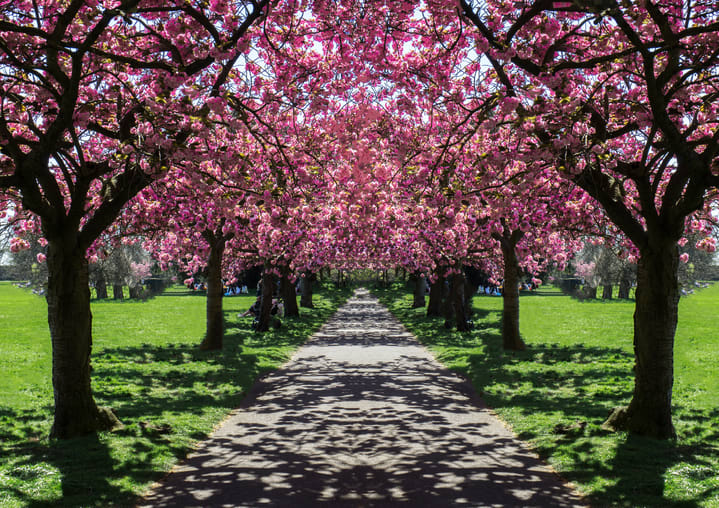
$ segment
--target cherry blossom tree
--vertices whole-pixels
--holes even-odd
[[[552,261],[561,265],[577,246],[573,235],[592,233],[605,215],[623,235],[627,252],[638,260],[637,311],[635,315],[636,384],[631,405],[614,413],[608,424],[657,437],[672,436],[671,403],[673,340],[677,317],[679,245],[687,235],[701,233],[697,246],[713,251],[710,206],[717,201],[719,9],[707,3],[586,1],[426,0],[420,3],[403,0],[255,0],[158,2],[154,0],[0,1],[0,87],[0,210],[12,209],[19,228],[47,240],[48,293],[56,408],[53,435],[66,438],[117,424],[112,412],[95,406],[90,387],[91,322],[87,260],[99,254],[118,217],[142,231],[156,231],[149,243],[162,263],[179,262],[192,271],[205,268],[208,274],[207,331],[202,348],[222,347],[222,280],[249,266],[264,265],[263,302],[258,329],[267,329],[275,277],[281,277],[286,300],[296,303],[293,279],[329,267],[347,269],[401,267],[421,279],[450,280],[447,302],[459,330],[466,330],[469,289],[463,271],[470,264],[505,282],[504,347],[521,349],[517,287],[520,268],[534,274]],[[15,238],[13,248],[24,248],[24,238]]]
[[[686,229],[703,228],[701,220],[707,218],[709,204],[716,199],[719,182],[719,102],[717,96],[719,53],[719,7],[714,3],[681,1],[622,3],[613,0],[558,2],[541,0],[516,2],[459,0],[465,21],[475,29],[477,45],[503,85],[502,107],[516,112],[516,125],[526,133],[524,145],[514,155],[546,164],[584,189],[601,204],[606,214],[638,250],[637,285],[634,344],[636,364],[634,394],[628,407],[616,409],[606,425],[660,438],[674,437],[671,410],[673,375],[673,345],[677,321],[679,242]]]
[[[62,1],[0,1],[0,65],[2,80],[0,99],[0,200],[15,202],[28,219],[37,223],[48,243],[48,315],[53,347],[53,382],[55,398],[55,417],[51,434],[61,439],[112,427],[118,422],[111,410],[95,405],[90,385],[91,316],[89,301],[87,253],[129,200],[165,171],[173,158],[194,159],[193,150],[185,144],[196,120],[210,113],[204,98],[217,94],[238,53],[248,50],[247,30],[263,15],[268,0],[225,2],[156,2],[147,0],[101,1],[70,0]]]

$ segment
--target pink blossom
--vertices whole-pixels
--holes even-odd
[[[698,241],[695,245],[697,249],[712,253],[717,250],[716,238],[710,236]]]
[[[30,244],[25,240],[21,238],[15,238],[11,239],[10,244],[10,249],[12,253],[16,253],[30,248]]]

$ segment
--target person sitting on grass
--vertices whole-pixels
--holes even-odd
[[[260,312],[261,306],[261,296],[256,299],[256,300],[253,304],[248,310],[243,313],[238,315],[238,317],[245,317],[251,315],[258,317]],[[280,317],[283,315],[284,307],[282,303],[276,298],[272,299],[271,315],[277,315]]]
[[[252,305],[243,313],[238,315],[238,317],[244,317],[252,315],[256,318],[259,317],[261,306],[261,294]]]

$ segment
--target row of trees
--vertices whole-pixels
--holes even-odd
[[[602,299],[610,299],[614,297],[626,299],[630,297],[630,290],[636,283],[636,259],[632,259],[621,247],[614,249],[611,245],[588,242],[576,256],[572,264],[574,273],[583,280],[584,286],[577,294],[580,298],[597,298],[597,288],[601,288],[600,295]],[[679,247],[681,262],[678,269],[678,281],[681,289],[685,294],[692,290],[701,281],[717,278],[715,253],[695,247],[703,238],[695,234],[689,235],[692,239],[682,243]]]
[[[449,279],[457,327],[465,327],[463,266],[475,266],[514,289],[520,268],[535,273],[553,263],[561,268],[590,234],[637,261],[637,311],[635,315],[636,384],[630,407],[618,410],[609,423],[642,434],[670,438],[673,341],[677,318],[679,249],[696,233],[696,247],[713,250],[712,230],[717,197],[719,8],[710,3],[670,1],[635,5],[614,2],[476,1],[411,3],[401,0],[361,1],[239,0],[211,2],[36,0],[1,5],[0,58],[3,78],[0,112],[0,209],[21,229],[47,240],[48,308],[53,347],[54,435],[61,438],[114,426],[113,413],[95,407],[90,386],[90,324],[88,260],[120,233],[144,234],[161,265],[178,262],[191,273],[205,266],[208,274],[208,332],[202,347],[222,347],[221,279],[258,264],[264,266],[266,292],[274,285],[271,278],[310,277],[322,267],[383,269],[394,265],[436,282]],[[505,290],[504,346],[520,349],[517,293]]]
[[[151,270],[153,263],[148,253],[139,243],[125,244],[119,243],[114,246],[107,246],[99,253],[91,257],[89,268],[89,278],[91,287],[95,289],[95,295],[99,300],[108,298],[108,286],[112,287],[112,299],[121,299],[125,298],[124,287],[128,287],[130,298],[140,298],[146,295],[143,282],[153,274]],[[45,261],[47,244],[42,237],[30,233],[22,235],[28,247],[13,252],[9,249],[3,249],[7,255],[5,267],[7,271],[6,277],[11,280],[27,280],[37,292],[44,294],[48,284],[48,270]]]

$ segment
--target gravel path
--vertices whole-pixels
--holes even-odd
[[[327,506],[358,507],[391,506],[431,507],[460,506],[584,506],[583,502],[486,409],[467,383],[438,364],[424,347],[366,290],[359,290],[284,367],[261,380],[238,410],[206,441],[145,498],[142,506],[271,506],[304,507]]]

